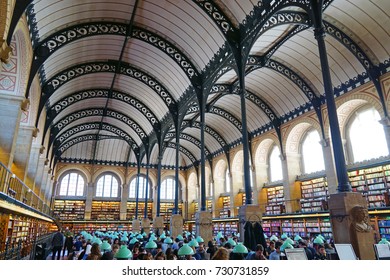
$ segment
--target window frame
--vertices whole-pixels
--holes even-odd
[[[97,177],[94,186],[94,198],[96,198],[97,200],[112,199],[110,200],[117,199],[121,199],[121,181],[119,177],[115,173],[111,172],[104,172]],[[98,185],[99,181],[107,175],[111,176],[117,180],[118,185],[117,196],[112,196],[112,187],[113,179],[111,179],[110,196],[104,196],[105,187],[103,182],[102,196],[98,196],[97,193],[98,189]]]
[[[323,161],[323,168],[324,169],[310,172],[307,172],[306,169],[304,157],[303,148],[304,143],[308,137],[310,133],[317,132],[317,134],[319,137],[319,141],[321,141],[321,136],[315,128],[311,127],[304,133],[299,144],[300,153],[301,157],[300,163],[301,167],[301,173],[304,174],[308,174],[320,172],[324,172],[325,170],[325,160],[323,151],[322,146],[320,142],[318,143],[321,149]]]
[[[58,181],[57,191],[56,197],[59,197],[63,199],[66,198],[78,198],[78,199],[87,197],[86,196],[87,182],[86,176],[81,172],[77,170],[73,169],[67,171],[61,175]],[[69,184],[70,180],[69,181],[68,179],[66,195],[62,195],[61,192],[61,188],[62,182],[65,178],[65,177],[69,175],[69,179],[70,179],[71,173],[72,174],[77,174],[77,181],[77,183],[79,179],[78,178],[80,177],[84,180],[83,189],[82,195],[77,195],[77,190],[78,188],[76,184],[76,186],[75,195],[68,195],[69,191]]]
[[[268,166],[267,170],[268,178],[268,183],[272,183],[279,182],[284,180],[283,174],[283,170],[282,173],[282,178],[277,180],[272,180],[271,171],[272,166],[271,165],[271,156],[274,149],[278,149],[279,150],[279,154],[281,154],[280,151],[280,149],[277,144],[274,143],[271,147],[270,147],[268,156],[267,161]],[[279,158],[281,166],[281,170],[283,168],[282,163],[282,162],[281,158]]]
[[[136,189],[137,175],[131,179],[131,180],[129,184],[129,190],[127,199],[133,201],[137,200],[136,199]],[[149,177],[148,184],[148,200],[151,200],[152,196],[151,187],[150,181],[151,183],[151,181]],[[135,185],[134,192],[134,197],[131,197],[130,194],[131,190],[131,186],[132,182],[136,182],[133,184]],[[140,176],[139,177],[145,180],[144,182],[146,181],[146,177],[147,178],[145,174],[140,174]],[[142,198],[140,195],[138,199],[143,199],[143,200],[145,199],[144,195]],[[146,189],[145,186],[143,186],[144,194]]]
[[[160,200],[165,201],[174,201],[175,199],[175,190],[176,182],[175,177],[171,176],[164,178],[162,182],[161,183],[160,196]],[[174,183],[172,188],[173,198],[162,197],[163,191],[163,184],[168,180],[172,180]],[[178,196],[180,202],[181,192],[181,184],[179,179],[179,187]]]

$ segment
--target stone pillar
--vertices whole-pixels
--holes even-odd
[[[129,194],[129,184],[123,184],[122,187],[121,199],[120,206],[120,220],[126,220],[127,208],[127,201]]]
[[[144,232],[148,234],[150,233],[150,222],[149,218],[143,218],[141,222],[141,226]]]
[[[212,217],[212,213],[207,211],[202,211],[195,213],[196,236],[201,236],[204,240],[206,245],[208,242],[213,240],[213,230]]]
[[[8,94],[4,94],[0,93],[0,154],[0,160],[10,171],[13,163],[16,146],[16,142],[19,129],[21,114],[21,106],[25,98],[20,96],[16,96]]]
[[[286,213],[293,213],[300,210],[300,205],[299,201],[300,197],[300,190],[295,189],[296,174],[301,174],[300,167],[300,160],[301,156],[298,154],[293,154],[289,153],[284,159],[282,158],[283,183],[284,197],[285,199]]]
[[[156,216],[153,221],[153,228],[155,232],[158,230],[158,232],[160,235],[163,231],[164,227],[164,217],[162,216]]]
[[[255,184],[257,191],[257,203],[260,207],[260,210],[263,214],[265,211],[265,207],[267,203],[267,198],[266,194],[264,197],[265,192],[263,189],[264,184],[267,183],[268,179],[268,165],[265,163],[259,163],[261,164],[256,164],[256,186]],[[256,187],[259,186],[258,188]]]
[[[27,175],[25,179],[25,184],[32,190],[34,190],[35,180],[34,180],[37,175],[38,164],[39,160],[40,152],[40,145],[35,145],[33,144],[30,151],[29,161],[28,166]]]
[[[45,163],[45,159],[43,158],[39,158],[38,163],[37,171],[36,173],[34,185],[34,190],[33,188],[34,193],[38,196],[40,195],[41,188],[43,175],[44,171]]]
[[[93,182],[89,182],[87,185],[87,190],[85,206],[85,215],[84,219],[86,220],[90,220],[91,219],[92,203],[94,192],[94,184]]]
[[[390,117],[387,116],[380,120],[380,122],[383,126],[383,127],[385,134],[388,150],[389,153],[390,151]]]
[[[139,220],[138,219],[134,219],[132,222],[132,231],[135,232],[140,232],[141,230],[141,224]]]
[[[171,235],[174,239],[175,238],[180,234],[182,234],[183,230],[183,218],[181,215],[177,214],[173,214],[171,217],[170,224],[170,229]]]
[[[48,181],[50,169],[47,165],[46,167],[45,165],[44,170],[41,185],[39,196],[42,199],[40,200],[44,200],[45,199],[45,195]]]
[[[329,194],[333,194],[337,193],[337,185],[338,185],[336,173],[335,171],[334,160],[331,147],[330,144],[330,139],[328,138],[326,139],[322,139],[320,143],[321,143],[323,152],[325,169],[327,179],[327,183],[329,192]]]
[[[256,176],[256,170],[255,166],[252,165],[251,167],[252,173],[252,182],[253,198],[253,204],[258,204],[258,192]]]
[[[367,207],[367,201],[360,193],[348,192],[341,192],[343,193],[331,194],[330,197],[329,204],[331,223],[334,240],[336,244],[352,244],[355,252],[358,258],[364,260],[375,260],[374,243],[374,232],[370,224]]]
[[[33,138],[33,135],[37,135],[35,133],[36,128],[31,126],[20,126],[19,129],[17,138],[15,151],[13,163],[14,163],[12,171],[18,178],[24,182],[26,178],[31,150]]]
[[[249,221],[250,222],[261,222],[262,218],[262,215],[260,211],[259,206],[255,205],[245,205],[239,208],[239,226],[240,238],[240,242],[245,242],[245,223]],[[256,248],[247,248],[253,250]]]

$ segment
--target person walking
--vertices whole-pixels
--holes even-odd
[[[62,234],[60,229],[58,229],[58,230],[54,235],[51,243],[52,247],[52,259],[55,260],[55,257],[57,253],[57,260],[60,260],[61,255],[61,251],[63,247],[64,243],[64,235]]]

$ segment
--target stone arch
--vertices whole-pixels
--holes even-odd
[[[85,176],[86,182],[87,183],[91,181],[91,174],[89,171],[89,170],[82,166],[74,165],[64,165],[64,166],[57,168],[56,169],[56,173],[55,177],[57,181],[63,176],[63,174],[68,172],[72,170],[75,170],[81,173]]]
[[[0,64],[7,61],[11,50],[7,44],[7,37],[8,35],[13,13],[14,7],[16,0],[0,0]]]
[[[226,160],[222,159],[220,159],[217,163],[214,168],[214,173],[213,171],[214,177],[214,197],[218,197],[219,195],[220,194],[225,192],[225,178],[226,174],[227,166]]]
[[[197,193],[199,188],[198,187],[198,179],[195,171],[192,171],[188,178],[188,187],[187,191],[188,195],[188,201],[191,202],[195,200],[197,201]]]
[[[244,151],[240,150],[235,153],[235,154],[232,161],[232,170],[231,168],[232,174],[232,181],[233,185],[232,192],[234,194],[238,194],[239,190],[243,188],[244,184],[243,171],[243,152]]]
[[[118,177],[119,181],[119,185],[122,186],[123,182],[125,182],[125,179],[122,173],[118,172],[118,170],[114,169],[111,167],[103,167],[97,170],[96,170],[92,177],[92,181],[94,185],[95,186],[99,177],[105,173],[112,173]]]

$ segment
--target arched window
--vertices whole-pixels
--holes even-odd
[[[370,159],[388,155],[388,150],[384,130],[381,124],[379,123],[380,117],[379,113],[373,108],[364,108],[355,113],[355,117],[351,120],[348,132],[349,140],[351,146],[352,154],[353,161],[356,162]]]
[[[168,178],[164,180],[161,185],[160,195],[160,199],[164,199],[171,200],[175,199],[175,179],[171,178]]]
[[[60,186],[60,191],[59,195],[62,196],[83,196],[84,194],[85,182],[83,178],[80,174],[73,172],[68,174],[67,174],[61,179]]]
[[[119,184],[117,179],[111,174],[104,174],[104,175],[100,177],[97,183],[96,190],[96,197],[118,197]]]
[[[302,150],[303,168],[305,173],[310,173],[323,170],[325,169],[324,162],[322,147],[320,143],[320,136],[316,130],[310,130],[305,136],[302,142]]]
[[[270,182],[273,182],[278,181],[283,179],[282,165],[281,164],[280,152],[279,148],[275,145],[272,149],[269,159],[269,166]]]
[[[225,190],[226,192],[230,192],[231,191],[231,187],[230,176],[228,169],[227,168],[225,175]]]
[[[148,186],[149,188],[149,182],[147,187],[146,185],[146,176],[142,175],[140,175],[139,178],[139,183],[138,198],[140,199],[144,199],[146,195],[146,190]],[[136,198],[137,176],[131,181],[130,185],[129,190],[129,198]],[[148,199],[150,196],[150,191],[148,191]]]

